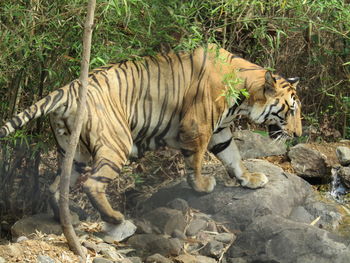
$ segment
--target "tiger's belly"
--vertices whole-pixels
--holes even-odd
[[[151,129],[147,133],[142,139],[137,137],[134,138],[134,142],[130,156],[134,158],[139,158],[143,156],[146,151],[150,151],[155,150],[161,147],[167,146],[176,149],[180,148],[178,137],[179,127],[178,122],[177,125],[171,125],[170,129],[164,130],[160,129],[160,132],[153,134],[155,128]]]

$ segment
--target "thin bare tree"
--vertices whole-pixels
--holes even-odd
[[[79,91],[79,97],[74,128],[70,136],[68,149],[66,150],[65,157],[62,164],[62,171],[60,183],[60,202],[59,200],[60,219],[64,234],[67,240],[69,246],[72,251],[81,257],[84,262],[86,259],[85,254],[82,249],[71,222],[71,218],[69,208],[69,193],[71,169],[72,167],[76,148],[78,143],[82,125],[84,117],[86,113],[85,109],[87,93],[88,77],[89,66],[91,46],[92,32],[96,0],[89,0],[88,4],[86,21],[84,25],[83,48],[83,52],[81,64],[81,71],[79,81],[80,79],[81,85]]]

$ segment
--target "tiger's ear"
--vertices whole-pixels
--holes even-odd
[[[296,77],[292,78],[287,78],[286,80],[291,84],[294,89],[296,89],[300,79],[299,77]]]
[[[275,93],[276,91],[275,84],[276,86],[276,80],[273,76],[271,71],[266,71],[265,76],[265,80],[264,91],[265,95],[266,93],[270,95]]]

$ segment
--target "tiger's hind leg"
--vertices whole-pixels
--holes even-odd
[[[187,179],[188,183],[195,191],[199,192],[208,193],[212,192],[216,184],[215,178],[212,176],[206,176],[202,175],[202,164],[209,140],[210,137],[207,132],[205,132],[206,127],[203,127],[204,132],[200,132],[197,124],[193,121],[186,122],[186,120],[181,123],[179,134],[179,136],[181,143],[181,150],[185,158],[185,161],[187,173]]]
[[[231,178],[236,177],[242,186],[253,189],[259,188],[264,186],[269,181],[265,174],[261,173],[252,173],[247,170],[243,163],[238,149],[233,139],[231,129],[228,127],[216,133],[214,133],[210,141],[208,149],[218,157],[218,159],[222,162]]]
[[[214,133],[210,141],[208,149],[217,156],[219,160],[223,163],[228,172],[228,173],[231,178],[236,177],[242,186],[253,189],[259,188],[264,186],[269,181],[265,174],[261,173],[250,173],[246,168],[243,163],[238,149],[233,139],[231,131],[229,127],[224,129],[217,133]]]

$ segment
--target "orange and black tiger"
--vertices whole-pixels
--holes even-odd
[[[84,183],[84,189],[93,205],[100,213],[103,220],[118,225],[124,218],[120,212],[113,210],[105,194],[106,187],[118,174],[130,156],[141,156],[146,150],[152,150],[164,145],[181,150],[185,158],[188,182],[193,189],[199,192],[211,192],[216,184],[213,176],[203,176],[201,172],[204,154],[208,150],[215,154],[223,163],[231,177],[236,177],[242,186],[254,189],[265,186],[269,179],[262,173],[251,173],[244,167],[238,150],[232,137],[230,126],[238,115],[248,116],[253,122],[269,126],[271,136],[301,136],[301,106],[296,91],[297,79],[286,79],[250,62],[210,44],[207,48],[197,48],[191,53],[172,53],[146,57],[139,61],[128,61],[100,68],[90,74],[87,95],[86,113],[72,171],[72,184],[76,181],[81,172],[88,171],[88,178]],[[28,122],[43,115],[50,114],[50,120],[60,153],[64,156],[67,145],[67,141],[72,129],[77,108],[79,81],[75,80],[69,84],[51,93],[16,116],[2,126],[0,130],[1,139]],[[237,99],[222,96],[228,87],[225,78],[231,75],[240,80],[236,85],[236,90],[246,90],[250,96],[241,96]],[[56,204],[56,217],[59,175],[50,188]],[[92,163],[92,167],[86,170],[87,163]]]

